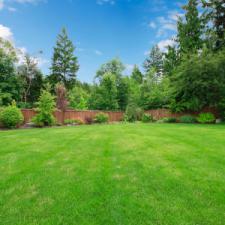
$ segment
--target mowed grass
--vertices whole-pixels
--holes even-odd
[[[85,225],[183,225],[225,225],[225,126],[166,124],[118,124],[116,125],[102,125],[41,129],[8,131],[0,132],[0,225],[47,225]]]

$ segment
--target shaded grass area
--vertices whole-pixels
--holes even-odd
[[[62,128],[23,130],[0,132],[0,224],[5,225],[67,224],[130,225],[224,225],[225,217],[225,126],[205,125],[159,124],[119,124],[115,125],[100,125]]]

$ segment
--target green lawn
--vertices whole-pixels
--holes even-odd
[[[6,225],[43,225],[84,225],[129,225],[225,225],[225,126],[166,124],[118,124],[116,125],[102,125],[41,129],[4,131],[0,132],[0,225]]]

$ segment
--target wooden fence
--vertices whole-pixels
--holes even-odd
[[[91,111],[93,110],[83,111],[67,110],[64,112],[58,110],[54,112],[54,115],[58,123],[63,123],[65,119],[78,119],[84,122],[91,120],[95,117],[95,115],[101,112],[103,112],[109,115],[109,121],[112,122],[121,121],[123,118],[124,113],[122,112],[101,111]],[[179,118],[180,116],[189,114],[192,115],[198,115],[199,113],[200,112],[190,113],[191,112],[183,113],[172,113],[167,109],[159,109],[155,110],[149,110],[145,112],[148,113],[152,115],[154,119],[158,120],[165,117],[172,117]],[[26,123],[30,122],[32,118],[36,115],[36,112],[32,109],[24,109],[20,110],[22,111],[24,118],[24,123]],[[202,111],[205,112],[212,112],[218,119],[218,114],[216,110],[212,109],[206,109]]]
[[[118,112],[100,111],[91,111],[93,110],[83,111],[67,110],[64,112],[58,110],[54,112],[54,115],[58,123],[62,123],[67,119],[78,119],[84,122],[86,122],[89,120],[93,120],[96,114],[103,112],[109,115],[109,121],[112,122],[121,121],[123,118],[123,112]],[[31,120],[36,114],[35,110],[31,109],[24,109],[20,110],[22,111],[24,118],[24,123],[27,123],[31,121]]]

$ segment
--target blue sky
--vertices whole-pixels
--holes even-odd
[[[170,39],[176,32],[176,23],[177,15],[183,15],[180,6],[186,2],[185,0],[176,1],[170,0],[0,0],[0,36],[10,40],[15,46],[39,58],[39,65],[45,74],[48,74],[56,38],[62,27],[66,27],[70,38],[76,46],[76,51],[75,53],[78,57],[80,68],[78,78],[83,81],[92,82],[95,73],[101,64],[115,57],[119,57],[127,67],[126,74],[130,73],[133,65],[137,64],[141,66],[149,50],[154,44],[158,44],[162,50],[165,50],[165,46],[172,43]],[[40,50],[44,51],[42,55],[37,54]]]

